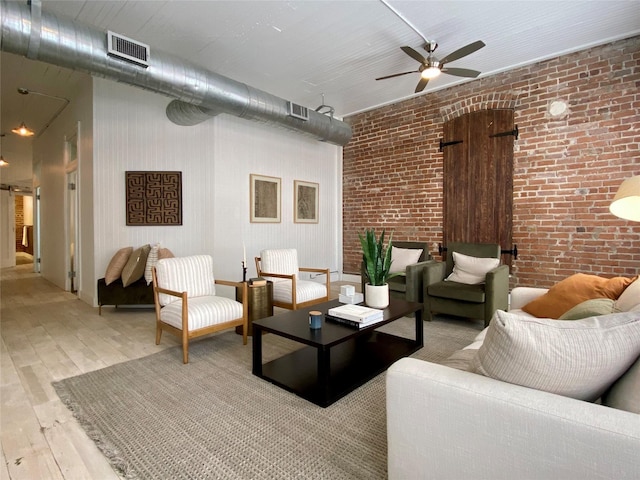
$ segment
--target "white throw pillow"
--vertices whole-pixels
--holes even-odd
[[[153,246],[152,246],[148,255],[145,270],[144,276],[148,286],[152,281],[152,268],[155,267],[158,261],[158,255],[160,247],[159,243]]]
[[[640,314],[627,312],[594,317],[567,322],[549,319],[520,316],[497,310],[488,328],[485,340],[472,362],[472,371],[503,381],[578,399],[593,401],[597,399],[633,364],[640,354]]]
[[[392,245],[392,253],[391,257],[392,261],[389,273],[401,273],[405,272],[407,266],[417,263],[424,249],[412,249],[398,248]]]
[[[621,311],[625,312],[630,311],[639,305],[640,305],[640,278],[635,280],[635,281],[625,288],[618,298],[615,303],[615,307],[617,311]]]
[[[454,267],[452,273],[444,280],[473,285],[476,284],[485,283],[486,274],[490,271],[499,266],[500,259],[494,258],[483,258],[468,256],[457,252],[453,252]]]

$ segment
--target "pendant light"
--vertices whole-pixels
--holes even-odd
[[[64,102],[58,109],[51,118],[39,131],[38,136],[42,134],[60,114],[66,107],[70,103],[69,99],[48,94],[28,89],[20,86],[17,90],[19,94],[23,95],[23,96],[31,94],[46,97]],[[35,132],[26,126],[25,122],[23,121],[20,126],[12,130],[12,132],[24,137],[34,136]],[[24,97],[23,99],[23,111],[24,109]]]
[[[27,127],[24,121],[23,121],[20,126],[13,129],[12,128],[12,132],[24,137],[34,136],[35,132]]]
[[[24,137],[28,137],[32,136],[36,133],[27,127],[24,121],[22,121],[21,125],[11,130],[13,134],[14,133]],[[26,95],[30,92],[26,89],[22,88],[18,88],[17,90],[19,94],[24,95],[22,96]],[[24,110],[25,100],[23,96],[22,106],[23,114],[24,116]]]

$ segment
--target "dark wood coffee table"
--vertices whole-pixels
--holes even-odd
[[[308,316],[310,310],[318,310],[325,314],[329,308],[340,305],[337,300],[253,321],[253,374],[285,389],[322,407],[326,407],[384,371],[397,360],[413,353],[423,347],[422,304],[391,298],[389,307],[384,310],[383,321],[361,329],[357,329],[322,319],[322,329],[314,330],[309,328]],[[307,346],[266,363],[262,363],[262,332],[271,333],[296,341]],[[415,312],[415,339],[401,337],[376,330],[380,327]]]

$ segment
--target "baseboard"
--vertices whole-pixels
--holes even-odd
[[[348,274],[343,274],[342,277],[342,281],[350,282],[355,283],[361,283],[361,277],[360,275]]]

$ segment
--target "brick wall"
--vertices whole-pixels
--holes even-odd
[[[626,178],[640,173],[640,37],[634,37],[474,81],[345,118],[353,126],[354,137],[344,149],[343,198],[344,236],[344,272],[358,274],[361,257],[357,234],[367,228],[393,230],[393,239],[428,241],[431,246],[431,254],[436,257],[438,243],[442,241],[442,153],[437,150],[444,122],[468,112],[489,108],[513,108],[519,135],[514,147],[514,198],[513,241],[519,248],[519,258],[512,263],[513,285],[549,286],[576,271],[609,276],[632,276],[640,273],[640,224],[620,219],[609,213],[608,206],[619,185]],[[553,102],[564,102],[569,106],[564,113],[550,107]]]
[[[15,252],[22,252],[26,251],[25,247],[22,245],[23,237],[24,215],[24,197],[21,195],[14,195],[15,201]]]

